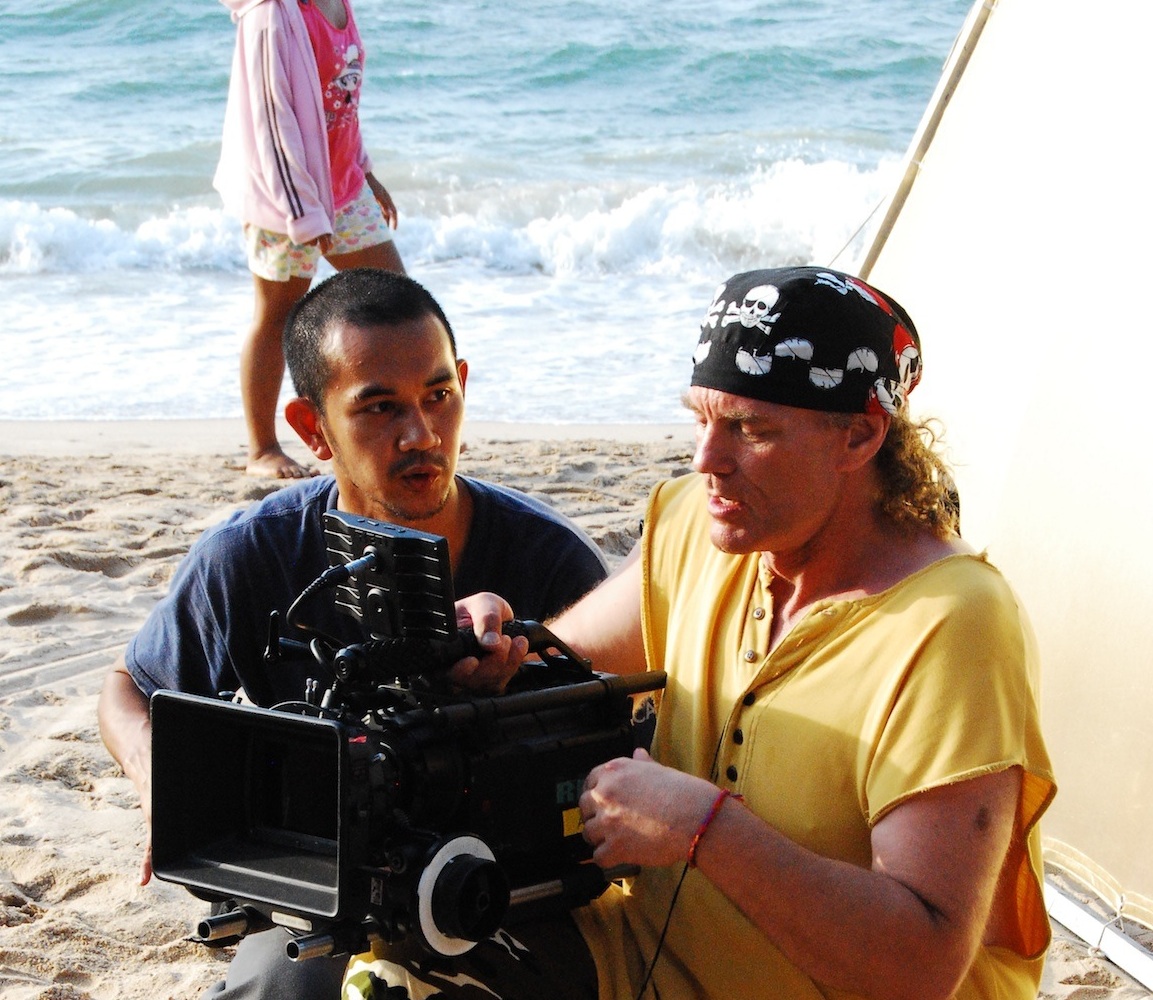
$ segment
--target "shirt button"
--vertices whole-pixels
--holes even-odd
[[[731,781],[736,782],[738,775],[737,767],[730,765],[726,770],[726,777]]]
[[[750,692],[745,695],[742,703],[746,706],[751,706],[755,703],[756,697],[754,693]]]
[[[757,620],[761,620],[765,618],[766,612],[763,607],[756,607],[752,613],[753,617]]]
[[[748,662],[752,662],[757,659],[757,654],[756,650],[752,649],[747,649],[744,654],[744,659]]]
[[[742,729],[737,728],[733,733],[733,742],[738,745],[743,744],[744,737]]]

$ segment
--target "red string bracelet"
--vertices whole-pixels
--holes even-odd
[[[702,838],[722,807],[726,799],[731,797],[736,801],[743,801],[743,796],[734,794],[729,789],[722,789],[714,800],[710,809],[698,828],[690,844],[687,857],[688,867],[696,868],[696,853]]]

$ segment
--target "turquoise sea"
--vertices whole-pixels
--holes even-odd
[[[963,0],[697,0],[515,0],[467,2],[356,0],[356,13],[367,52],[361,123],[377,169],[402,213],[397,242],[408,269],[442,301],[470,363],[469,411],[475,419],[544,422],[662,422],[676,419],[700,318],[718,281],[739,269],[799,262],[855,266],[875,210],[887,193],[969,7]],[[43,0],[35,5],[0,2],[0,419],[237,417],[237,349],[252,303],[237,221],[225,215],[212,188],[234,33],[227,11],[212,0]]]

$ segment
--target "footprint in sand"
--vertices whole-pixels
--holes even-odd
[[[56,751],[39,760],[26,763],[16,770],[11,780],[39,782],[54,781],[73,791],[92,793],[97,779],[119,775],[119,768],[110,761],[104,762],[98,759],[95,750],[90,753],[70,747],[62,752]]]
[[[48,554],[51,559],[63,567],[83,572],[97,572],[114,579],[124,576],[133,570],[139,563],[139,557],[127,556],[117,553],[86,552],[70,550],[54,550]]]
[[[5,621],[12,626],[29,626],[41,624],[58,618],[65,617],[75,613],[75,608],[62,604],[35,602],[10,612],[5,617]]]
[[[31,923],[44,914],[45,910],[20,886],[14,883],[0,882],[0,927],[11,927]]]

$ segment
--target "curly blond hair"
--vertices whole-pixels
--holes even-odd
[[[902,413],[893,418],[885,440],[875,458],[881,484],[878,506],[880,513],[898,526],[908,528],[925,527],[940,539],[959,533],[960,511],[959,498],[951,470],[940,454],[941,434],[939,422],[933,419],[915,422]]]
[[[950,468],[940,454],[941,441],[940,422],[932,418],[916,423],[902,413],[893,416],[885,439],[874,458],[880,482],[877,511],[896,526],[903,529],[926,528],[936,537],[943,539],[959,532],[960,511],[959,498]],[[836,426],[847,427],[855,417],[852,413],[828,413],[829,420]]]

